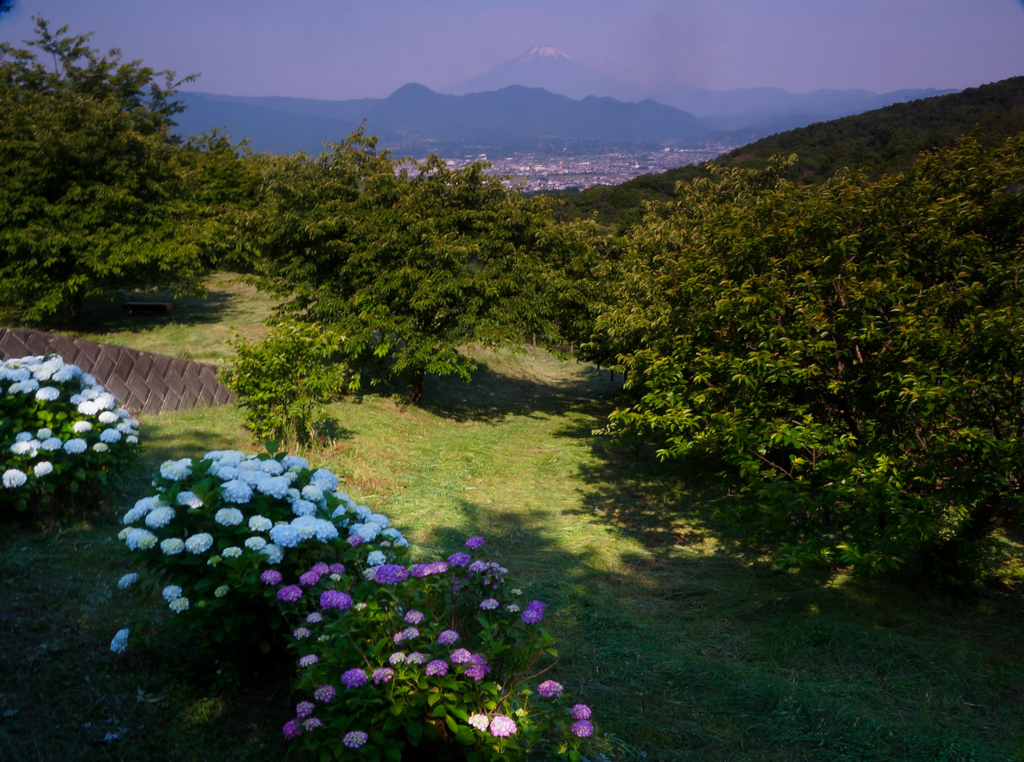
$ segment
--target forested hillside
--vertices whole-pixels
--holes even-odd
[[[1016,77],[958,93],[892,105],[885,108],[785,132],[742,146],[716,160],[715,164],[755,169],[766,167],[770,156],[796,154],[799,160],[788,170],[788,179],[811,184],[823,182],[844,167],[864,170],[871,180],[909,168],[922,152],[952,145],[956,139],[976,128],[981,144],[993,145],[1024,129],[1024,77]],[[556,195],[563,218],[586,217],[596,212],[600,224],[621,227],[639,221],[642,200],[666,200],[674,196],[675,183],[708,174],[704,167],[686,166],[660,174],[644,176],[618,186],[596,186],[582,192]]]

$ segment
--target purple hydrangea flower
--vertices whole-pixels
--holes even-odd
[[[444,645],[450,645],[455,643],[460,637],[456,631],[448,629],[441,632],[437,638],[437,642]]]
[[[350,731],[343,737],[343,745],[349,748],[355,749],[359,748],[368,741],[368,733],[361,731]]]
[[[284,724],[282,729],[284,736],[288,741],[298,737],[303,733],[296,720],[291,720]]]
[[[314,697],[315,699],[324,703],[328,703],[336,697],[336,690],[330,685],[324,685],[317,688],[314,693]]]
[[[406,663],[414,665],[422,664],[426,662],[426,656],[419,652],[413,652],[408,655],[406,659]]]
[[[570,729],[573,734],[580,738],[590,737],[593,732],[593,726],[591,722],[587,720],[579,720],[571,725]]]
[[[327,590],[321,594],[319,602],[321,608],[325,610],[332,609],[345,610],[351,607],[353,603],[351,596],[347,593],[334,590]]]
[[[310,570],[300,575],[299,580],[300,584],[309,586],[316,585],[322,575],[318,571]]]
[[[389,663],[393,665],[404,663],[406,660],[406,656],[404,652],[393,652],[389,658]]]
[[[453,651],[449,657],[452,663],[456,664],[469,663],[472,661],[472,654],[466,648],[458,648]]]
[[[472,573],[480,573],[485,571],[490,568],[490,563],[482,560],[476,560],[471,563],[468,568],[468,571]]]
[[[354,547],[365,542],[364,538],[357,534],[352,534],[347,539],[347,543]]]
[[[506,737],[516,733],[517,729],[514,721],[508,716],[497,715],[491,719],[490,726],[490,732],[493,737]]]
[[[479,607],[485,610],[492,610],[498,607],[499,603],[496,599],[492,598],[487,598],[480,602]]]
[[[261,580],[268,585],[275,585],[280,583],[282,579],[282,574],[276,570],[266,570],[261,575]]]
[[[402,566],[394,564],[385,564],[376,568],[374,578],[377,583],[384,584],[394,584],[406,580],[409,575],[407,570]]]
[[[544,609],[546,608],[546,604],[538,600],[533,600],[528,605],[526,609],[521,615],[521,619],[524,623],[529,624],[538,623],[542,621]]]
[[[442,561],[430,562],[432,563],[414,565],[410,570],[412,575],[419,578],[425,577],[431,574],[440,574],[448,571],[448,564]]]
[[[478,653],[471,656],[472,665],[466,669],[465,674],[478,682],[483,679],[485,675],[491,671],[485,656]]]
[[[456,552],[449,556],[447,560],[448,564],[452,566],[464,567],[472,560],[469,554],[462,552]],[[482,716],[481,714],[476,716]]]
[[[373,681],[375,685],[382,683],[386,683],[395,675],[394,670],[388,667],[375,669],[373,673]]]
[[[572,708],[571,715],[574,720],[589,720],[591,717],[591,710],[587,705],[581,704],[575,704]]]
[[[317,664],[319,660],[317,655],[313,654],[309,654],[301,657],[298,662],[299,667],[308,667]]]
[[[414,639],[420,635],[419,630],[415,627],[410,626],[400,633],[402,641]]]
[[[475,728],[479,731],[484,732],[488,729],[489,721],[486,715],[476,713],[478,714],[471,715],[468,720],[468,724]]]
[[[546,680],[539,685],[538,692],[543,698],[550,698],[560,696],[563,691],[563,686],[558,682],[551,680]]]
[[[307,616],[306,621],[309,623],[318,623],[322,621],[323,617],[321,613],[317,612],[312,612]]]
[[[298,718],[305,718],[312,714],[315,707],[313,703],[308,701],[301,701],[296,707],[296,714]]]
[[[345,570],[345,566],[340,563],[333,563],[328,568],[329,573],[336,574],[344,574]]]
[[[368,677],[363,669],[354,668],[342,673],[340,680],[348,688],[356,688],[366,684]]]
[[[481,536],[475,536],[468,539],[465,543],[466,547],[472,550],[476,550],[480,548],[485,544],[485,539]]]
[[[444,676],[448,670],[448,664],[443,660],[433,660],[427,664],[425,671],[426,676]]]
[[[303,721],[303,725],[308,732],[316,728],[323,727],[322,721],[317,718],[313,717],[309,717]]]
[[[425,615],[421,612],[416,610],[411,610],[405,614],[404,619],[405,622],[411,625],[419,625],[423,620]]]
[[[305,627],[299,627],[293,631],[293,637],[300,640],[304,638],[309,637],[311,633],[309,629]]]
[[[283,601],[293,602],[297,601],[301,598],[303,593],[302,588],[296,585],[290,585],[282,588],[277,591],[277,597]]]

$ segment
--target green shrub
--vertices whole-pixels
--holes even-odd
[[[64,508],[76,499],[96,498],[107,485],[108,475],[120,473],[134,463],[138,449],[138,423],[125,409],[117,408],[115,400],[90,374],[85,374],[75,365],[66,365],[58,355],[44,357],[25,357],[0,363],[0,449],[3,454],[3,475],[0,487],[0,505],[16,508],[20,512],[37,508]]]
[[[346,339],[337,333],[309,323],[286,322],[272,328],[265,337],[255,342],[239,338],[234,345],[237,354],[233,366],[221,373],[222,380],[237,396],[236,404],[243,408],[249,428],[257,440],[284,440],[298,444],[304,444],[323,438],[325,417],[321,404],[333,400],[348,389],[358,388],[358,376],[349,372],[348,366],[337,358]]]
[[[644,226],[635,230],[623,266],[623,299],[600,319],[605,338],[621,347],[623,365],[640,397],[637,404],[616,414],[613,423],[658,432],[666,457],[709,452],[731,464],[756,499],[725,515],[759,535],[787,538],[779,557],[791,565],[818,559],[852,565],[860,572],[883,572],[915,562],[946,583],[977,579],[987,539],[997,527],[1021,522],[1024,444],[1024,135],[988,151],[971,139],[922,160],[909,172],[871,185],[858,176],[836,178],[819,189],[802,188],[781,179],[782,162],[763,172],[719,171],[717,179],[680,187],[680,202],[656,207]]]

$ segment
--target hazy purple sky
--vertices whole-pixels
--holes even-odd
[[[77,31],[95,31],[94,46],[105,49],[114,46],[156,68],[203,75],[191,89],[239,95],[276,95],[333,99],[384,96],[411,80],[436,89],[472,77],[534,45],[555,47],[607,74],[658,89],[680,81],[716,89],[775,85],[798,93],[820,88],[863,88],[879,92],[911,87],[962,88],[1024,74],[1024,0],[474,0],[290,0],[163,0],[15,0],[14,12],[0,17],[0,39],[17,42],[30,35],[33,13]]]

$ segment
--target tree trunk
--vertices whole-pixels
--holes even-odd
[[[79,326],[82,320],[83,304],[81,293],[74,293],[69,296],[68,303],[68,311],[70,323],[74,326]]]
[[[424,383],[424,372],[415,372],[409,376],[408,383],[408,399],[409,403],[416,406],[420,406],[422,402]]]

